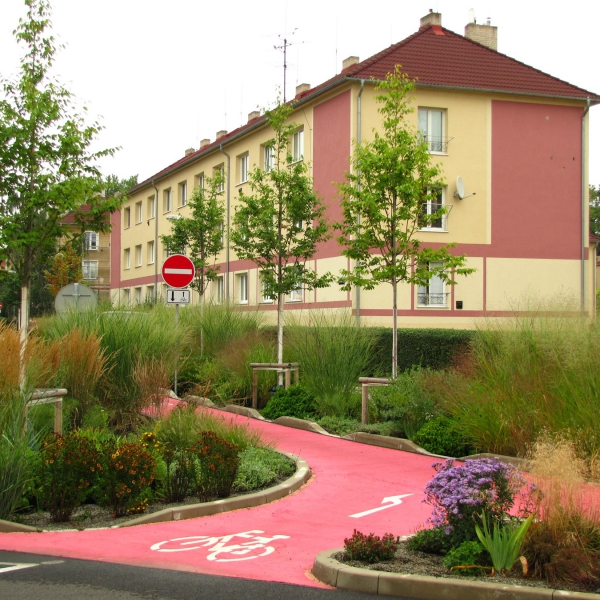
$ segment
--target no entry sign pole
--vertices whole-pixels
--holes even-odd
[[[193,281],[195,274],[195,268],[193,263],[186,255],[176,254],[168,257],[164,262],[162,268],[162,273],[163,279],[170,287],[178,289],[185,288]],[[177,353],[175,365],[174,380],[174,391],[177,396],[178,390],[178,353]],[[175,326],[177,331],[179,320],[179,303],[175,304]]]

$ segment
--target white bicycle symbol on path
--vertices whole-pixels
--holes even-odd
[[[218,562],[228,562],[254,559],[271,554],[276,549],[272,546],[266,545],[278,539],[289,539],[290,536],[282,535],[275,535],[271,537],[264,537],[256,534],[264,534],[263,530],[252,530],[245,532],[221,536],[195,536],[185,537],[159,542],[151,546],[151,550],[162,552],[177,552],[195,550],[202,548],[206,548],[212,552],[207,556],[207,560]],[[230,543],[235,537],[250,540],[242,543]],[[222,554],[229,554],[237,558],[218,558]]]

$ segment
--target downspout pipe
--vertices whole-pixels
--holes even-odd
[[[587,105],[582,115],[581,136],[581,141],[582,145],[581,154],[582,158],[581,163],[581,233],[582,237],[581,252],[581,304],[580,308],[583,315],[585,311],[585,250],[589,243],[589,232],[586,236],[586,201],[587,195],[585,174],[586,176],[586,156],[585,152],[586,148],[586,117],[590,107],[590,99],[588,96]]]
[[[230,256],[230,245],[229,241],[230,235],[230,156],[223,148],[222,142],[219,146],[219,151],[226,156],[227,162],[227,174],[226,179],[227,183],[226,202],[226,229],[225,233],[226,255],[225,282],[225,298],[228,302],[230,297],[229,292]]]
[[[158,188],[156,187],[154,179],[152,179],[151,184],[155,191],[154,211],[155,225],[154,255],[154,268],[155,272],[154,277],[154,302],[157,303],[158,297],[158,200]]]
[[[360,88],[357,100],[357,144],[359,145],[361,142],[362,118],[362,94],[364,89],[365,79],[360,79]],[[358,285],[356,288],[356,313],[357,325],[360,326],[361,320],[360,309],[361,311],[361,289]],[[357,223],[360,227],[360,214],[357,217]],[[358,183],[357,188],[360,189],[360,183]],[[357,268],[359,265],[359,261],[357,261]]]

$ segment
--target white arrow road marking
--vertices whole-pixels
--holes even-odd
[[[0,574],[10,571],[18,570],[33,567],[38,565],[38,563],[10,563],[0,562]]]
[[[384,510],[397,505],[402,504],[402,498],[405,498],[414,494],[405,494],[389,497],[387,497],[382,500],[382,504],[386,504],[385,505],[372,509],[362,512],[350,515],[351,518],[359,518],[379,511]]]

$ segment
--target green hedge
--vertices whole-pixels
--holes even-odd
[[[415,366],[434,369],[442,369],[450,366],[455,355],[465,350],[477,332],[470,330],[444,329],[435,329],[398,329],[398,372],[408,370]],[[391,328],[376,328],[378,339],[376,345],[376,358],[374,355],[374,365],[378,366],[382,373],[391,374],[392,350],[392,341],[393,333]]]

